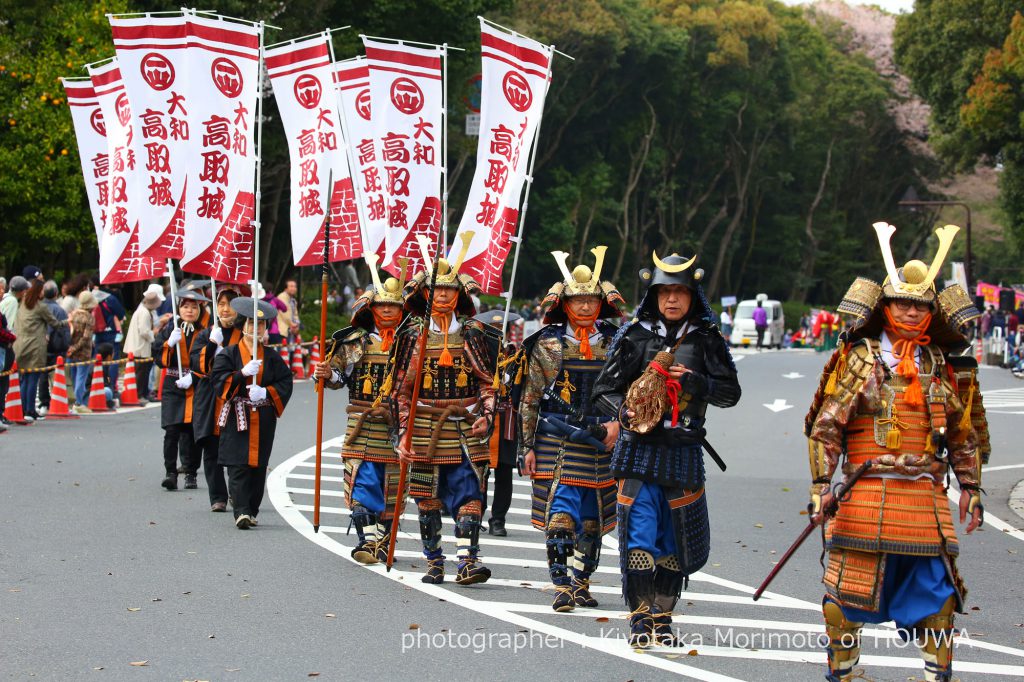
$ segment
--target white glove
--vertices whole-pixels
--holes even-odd
[[[167,341],[168,346],[172,348],[176,346],[180,342],[182,338],[182,332],[180,328],[176,327],[171,332]]]
[[[267,389],[258,385],[249,385],[248,389],[250,400],[253,402],[258,402],[266,399],[267,395]]]
[[[214,326],[209,336],[210,341],[218,345],[222,345],[224,338],[222,328],[219,326]]]
[[[250,361],[242,368],[241,372],[244,376],[249,377],[256,376],[259,370],[262,360],[254,360],[256,359]]]
[[[191,373],[187,373],[175,381],[175,385],[182,390],[186,390],[192,386],[193,380]]]

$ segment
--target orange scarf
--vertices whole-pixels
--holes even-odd
[[[893,341],[893,354],[898,360],[896,374],[909,380],[904,397],[909,404],[916,405],[924,405],[923,392],[918,375],[919,374],[916,362],[917,349],[931,343],[931,339],[925,333],[932,319],[932,314],[928,313],[917,325],[909,325],[895,321],[888,308],[884,308],[884,313],[887,323],[885,330]],[[917,336],[910,338],[905,338],[899,333],[903,331],[915,332]]]
[[[443,336],[443,346],[441,354],[438,360],[438,366],[445,367],[451,367],[454,365],[453,358],[448,348],[448,341],[449,329],[451,325],[451,316],[454,312],[458,301],[457,297],[448,304],[443,306],[435,300],[431,312],[431,316],[440,328]]]
[[[587,317],[577,317],[567,306],[566,310],[567,316],[574,329],[575,337],[579,343],[581,355],[588,360],[593,360],[593,354],[590,342],[590,336],[594,333],[594,328],[597,318],[597,313]]]
[[[391,326],[385,327],[382,322],[376,310],[372,306],[371,311],[377,331],[381,337],[381,350],[387,352],[391,347],[394,341],[395,335],[395,327]]]

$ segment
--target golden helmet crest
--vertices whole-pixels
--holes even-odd
[[[401,280],[390,276],[382,282],[377,269],[379,258],[377,254],[371,254],[364,257],[370,271],[373,283],[373,290],[370,302],[374,304],[395,304],[402,305],[404,301],[404,290],[408,258],[399,258],[399,267],[401,274]]]
[[[917,259],[909,261],[897,270],[891,248],[891,238],[897,229],[890,224],[883,222],[873,224],[879,243],[887,275],[882,286],[883,297],[916,300],[929,303],[934,302],[936,297],[935,280],[941,269],[955,237],[961,228],[955,225],[947,225],[936,229],[935,233],[939,240],[939,248],[930,266]]]
[[[570,272],[567,265],[568,253],[561,251],[551,252],[558,265],[563,277],[561,297],[568,297],[588,295],[604,296],[600,279],[607,246],[599,246],[590,250],[595,257],[595,265],[593,270],[587,266],[582,264],[578,265]]]
[[[459,235],[462,243],[454,263],[450,263],[451,252],[449,252],[448,258],[442,257],[438,259],[435,286],[453,288],[459,288],[462,284],[459,277],[459,272],[468,251],[469,246],[475,234],[475,231],[465,231]],[[429,242],[426,236],[421,234],[416,237],[427,276],[427,283],[433,275],[433,261],[430,255]]]

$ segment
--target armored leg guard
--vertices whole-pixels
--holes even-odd
[[[376,530],[374,542],[374,553],[378,562],[385,563],[387,560],[387,556],[389,549],[391,524],[379,517],[376,524]]]
[[[677,557],[673,554],[657,560],[654,579],[654,590],[655,594],[653,608],[654,630],[657,643],[663,646],[677,646],[677,641],[672,629],[672,616],[683,586],[684,576],[680,569]]]
[[[356,502],[352,508],[351,518],[358,537],[358,544],[352,551],[351,556],[358,562],[364,564],[374,564],[378,562],[374,552],[375,543],[374,536],[377,516]]]
[[[863,623],[848,621],[838,604],[826,595],[823,601],[823,611],[828,639],[827,651],[829,671],[825,679],[829,682],[843,682],[853,679],[854,668],[859,661],[861,640],[860,633]]]
[[[624,589],[627,605],[631,609],[629,643],[634,648],[647,648],[655,644],[653,615],[655,564],[652,554],[642,550],[630,550],[626,559],[626,570],[624,576]]]
[[[952,673],[953,641],[954,634],[953,621],[955,605],[953,596],[944,603],[939,612],[922,620],[915,625],[914,632],[921,655],[925,662],[924,677],[927,682],[950,682]]]
[[[421,580],[425,583],[434,584],[441,584],[444,579],[444,556],[441,549],[441,532],[442,524],[440,506],[436,500],[425,500],[420,505],[420,513],[419,518],[421,538],[424,550],[424,555],[427,560],[427,571]],[[429,502],[437,503],[435,508],[430,508],[435,506]]]
[[[561,513],[554,513],[548,523],[546,544],[550,577],[555,588],[555,595],[552,605],[553,610],[560,612],[573,611],[574,603],[570,578],[568,574],[568,567],[569,557],[573,554],[574,534],[574,522],[569,514]]]
[[[575,549],[573,563],[572,587],[573,601],[576,606],[593,608],[599,605],[597,601],[591,594],[589,590],[591,576],[598,566],[601,546],[599,522],[595,520],[584,520],[583,525],[583,531],[578,539],[578,543]]]
[[[486,582],[491,576],[491,571],[479,561],[479,535],[482,524],[480,509],[481,505],[479,501],[467,503],[460,508],[456,523],[455,535],[457,540],[459,561],[457,570],[456,583],[460,585],[468,585]]]

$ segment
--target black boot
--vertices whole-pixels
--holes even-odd
[[[656,642],[662,646],[677,646],[678,642],[673,632],[672,625],[672,615],[683,586],[684,576],[680,571],[671,569],[666,566],[679,566],[674,556],[666,563],[659,563],[655,569],[654,586],[655,595],[653,607],[654,631]]]
[[[184,476],[184,489],[198,489],[197,479],[197,475],[194,473],[186,473]]]
[[[505,518],[491,518],[489,521],[489,534],[498,537],[507,537],[507,532],[505,526]]]
[[[654,604],[654,580],[655,574],[653,557],[647,552],[632,550],[627,558],[626,569],[624,577],[624,590],[627,605],[631,611],[629,641],[633,648],[647,648],[655,644],[652,608]]]
[[[440,510],[421,512],[419,518],[421,537],[428,566],[426,574],[421,578],[422,582],[430,584],[441,584],[444,579],[444,564],[445,558],[441,550],[441,531],[442,523]]]
[[[178,489],[178,476],[177,472],[167,472],[166,475],[161,484],[164,488],[170,491]]]
[[[479,559],[479,534],[482,523],[480,516],[475,514],[465,514],[458,517],[455,532],[458,545],[459,561],[457,570],[456,583],[460,585],[468,585],[486,582],[491,576],[491,571]]]
[[[374,537],[376,526],[376,515],[371,512],[361,505],[355,504],[352,509],[351,517],[357,533],[358,543],[351,553],[352,558],[362,564],[374,564],[378,562],[375,553],[375,544]],[[370,537],[367,536],[367,528],[370,532]]]
[[[568,573],[568,561],[573,552],[573,542],[572,531],[564,529],[554,529],[547,532],[546,546],[550,577],[555,588],[555,595],[552,605],[552,609],[557,612],[568,612],[574,610],[574,602],[571,583]]]

